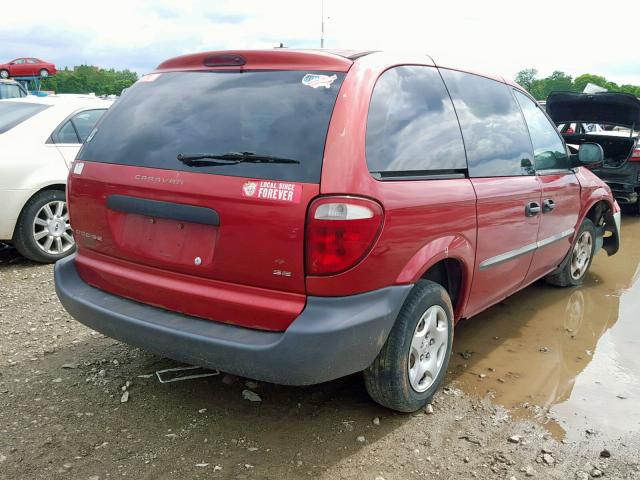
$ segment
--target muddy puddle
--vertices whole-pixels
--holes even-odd
[[[537,417],[558,438],[573,441],[594,435],[604,439],[620,439],[640,433],[640,218],[626,215],[623,219],[623,239],[620,252],[611,258],[601,251],[595,258],[589,275],[582,287],[575,289],[561,289],[538,283],[522,291],[476,317],[460,325],[457,330],[449,376],[465,391],[481,396],[489,396],[495,402],[509,408],[514,416]]]

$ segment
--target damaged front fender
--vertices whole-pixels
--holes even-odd
[[[602,248],[607,252],[608,256],[613,255],[618,252],[620,244],[621,220],[621,215],[619,206],[615,202],[614,207],[615,211],[608,210],[604,216],[604,220],[602,242]],[[607,232],[611,234],[607,236]]]

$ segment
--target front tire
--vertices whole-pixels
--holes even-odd
[[[53,263],[75,251],[75,243],[72,235],[66,203],[65,192],[58,190],[45,190],[35,194],[26,204],[21,213],[16,226],[13,240],[16,248],[25,257],[40,263]]]
[[[559,270],[547,276],[545,280],[549,283],[556,286],[565,287],[577,286],[581,285],[592,262],[595,251],[596,239],[596,230],[593,222],[589,219],[585,219],[582,224],[574,240],[568,261],[563,262]]]
[[[40,77],[45,78],[49,76],[49,73],[47,69],[41,69],[39,73],[40,75]]]
[[[442,286],[432,281],[421,280],[414,286],[402,307],[395,323],[384,346],[372,364],[363,372],[366,389],[373,400],[386,407],[402,412],[413,412],[422,408],[430,401],[444,379],[452,349],[453,333],[453,308],[448,294]]]

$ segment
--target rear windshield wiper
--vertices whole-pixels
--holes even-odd
[[[297,160],[268,155],[261,155],[251,152],[230,152],[222,154],[202,153],[181,153],[177,155],[177,159],[181,162],[189,166],[210,166],[233,165],[241,163],[299,164],[300,162]]]

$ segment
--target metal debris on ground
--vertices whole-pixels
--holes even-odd
[[[470,435],[464,435],[457,438],[464,440],[465,440],[470,443],[480,446],[482,446],[482,442],[478,439]]]
[[[244,399],[253,402],[261,402],[262,400],[260,396],[256,393],[250,390],[246,389],[242,391],[242,395]]]
[[[168,383],[215,376],[220,374],[220,370],[212,370],[196,366],[188,366],[186,367],[177,367],[156,371],[155,373],[160,383]]]

